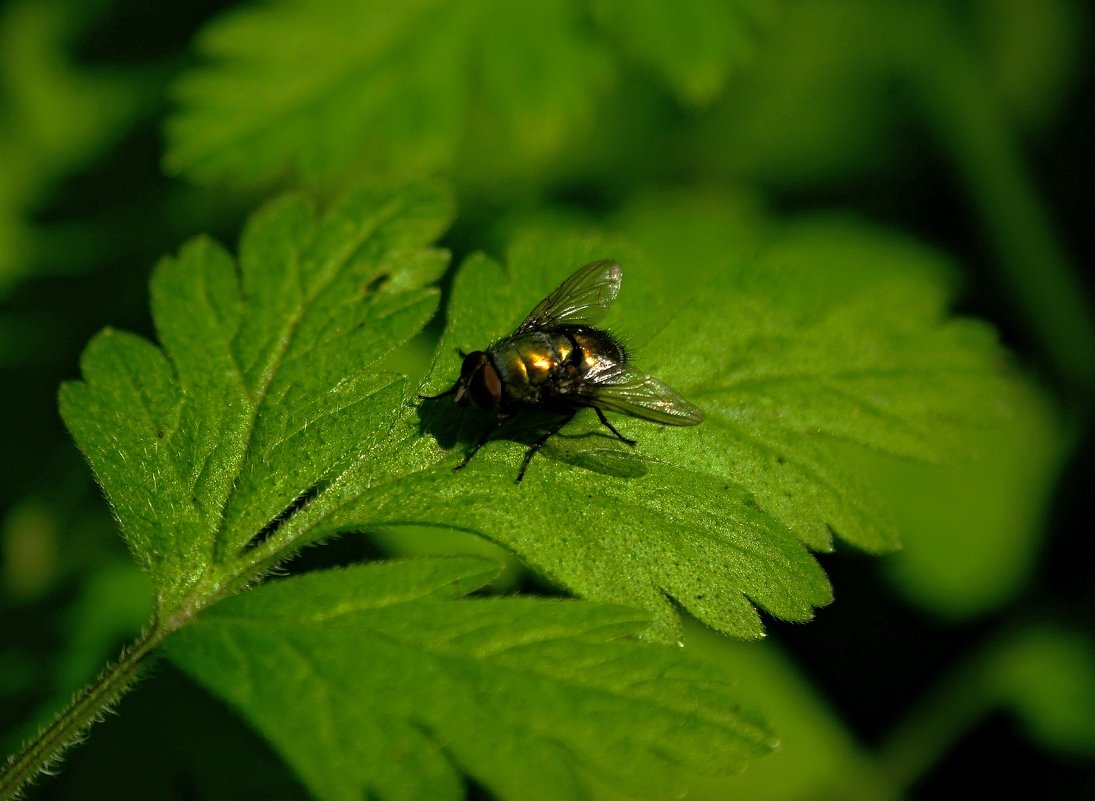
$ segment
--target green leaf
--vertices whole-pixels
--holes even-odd
[[[419,435],[419,425],[448,445],[476,440],[485,420],[460,413],[446,401],[411,411],[394,431],[389,451],[373,464],[345,476],[345,504],[315,526],[322,534],[352,528],[423,523],[477,530],[518,553],[521,558],[581,595],[643,607],[657,613],[651,636],[673,640],[677,635],[677,614],[667,595],[719,630],[744,636],[761,636],[762,628],[751,599],[783,619],[805,620],[831,596],[824,574],[792,532],[759,507],[739,483],[689,463],[688,458],[663,458],[683,446],[685,432],[646,425],[641,432],[629,421],[620,421],[621,430],[643,440],[636,452],[622,450],[597,432],[596,418],[588,414],[563,437],[549,442],[522,485],[513,483],[525,444],[500,442],[487,448],[458,476],[450,472],[456,456]],[[453,348],[475,349],[513,328],[524,313],[562,277],[558,266],[579,264],[593,256],[592,243],[544,243],[531,246],[512,277],[488,259],[473,256],[462,267],[455,284],[449,325],[430,384],[433,390],[453,381],[459,364],[451,355]],[[533,432],[517,434],[527,443]]]
[[[721,632],[752,638],[763,634],[757,607],[780,619],[803,621],[831,598],[830,585],[810,552],[831,549],[834,533],[868,551],[892,549],[898,540],[889,514],[877,506],[865,482],[833,453],[832,442],[851,441],[910,457],[940,460],[962,454],[964,427],[996,416],[1000,355],[989,331],[977,322],[946,319],[947,287],[938,257],[899,238],[842,221],[820,220],[766,232],[766,244],[744,244],[739,226],[720,249],[717,234],[726,209],[648,210],[630,221],[652,258],[620,243],[547,231],[526,237],[511,252],[509,272],[483,256],[470,257],[455,280],[448,326],[427,386],[434,391],[450,386],[459,368],[453,349],[474,350],[511,331],[529,309],[573,268],[595,257],[618,256],[628,278],[614,314],[642,369],[662,377],[708,411],[708,421],[690,430],[665,428],[627,418],[616,422],[641,444],[632,451],[606,435],[588,412],[546,445],[521,486],[512,483],[523,452],[545,420],[531,414],[490,443],[458,476],[449,469],[488,422],[447,402],[403,404],[403,386],[369,366],[420,327],[434,308],[435,296],[420,285],[437,277],[444,257],[423,247],[443,223],[448,209],[433,190],[358,191],[317,224],[307,203],[293,197],[274,204],[253,220],[243,238],[239,279],[228,254],[200,240],[160,267],[153,282],[153,309],[164,351],[129,335],[107,332],[93,342],[84,358],[85,383],[67,386],[61,399],[65,417],[105,488],[133,550],[152,575],[164,609],[190,614],[182,600],[223,595],[307,542],[338,532],[422,524],[480,532],[579,595],[648,609],[656,618],[648,635],[669,640],[678,633],[677,604]],[[692,240],[707,244],[691,251],[687,274],[674,269],[672,243]]]
[[[609,323],[623,332],[641,368],[662,377],[708,411],[708,420],[693,429],[664,428],[625,417],[614,421],[640,444],[632,450],[605,434],[589,412],[548,443],[521,485],[512,482],[523,453],[545,421],[532,413],[498,436],[458,475],[451,470],[488,420],[445,401],[422,403],[408,399],[403,380],[382,373],[380,359],[419,330],[436,308],[435,282],[448,257],[428,246],[451,214],[445,194],[426,186],[358,189],[321,216],[301,197],[283,197],[255,216],[244,231],[238,263],[209,240],[198,239],[156,268],[151,305],[161,346],[111,330],[94,339],[83,358],[84,380],[62,388],[62,413],[110,500],[125,537],[158,592],[155,634],[195,676],[241,707],[322,798],[368,788],[387,796],[459,793],[456,767],[502,795],[528,794],[517,778],[535,774],[544,798],[575,796],[574,753],[590,768],[643,795],[674,791],[676,770],[732,765],[769,744],[765,732],[733,712],[719,685],[654,646],[616,640],[636,634],[670,641],[679,634],[678,605],[719,631],[745,637],[762,634],[758,609],[787,620],[805,620],[831,596],[828,581],[810,551],[832,548],[832,532],[865,549],[891,548],[895,534],[862,482],[833,453],[832,443],[850,441],[926,460],[961,454],[966,426],[992,418],[1000,384],[999,350],[983,325],[946,318],[947,272],[935,254],[892,235],[828,218],[792,226],[725,224],[743,206],[652,204],[623,221],[637,244],[546,228],[517,238],[506,269],[482,255],[469,257],[454,280],[447,328],[425,386],[449,387],[459,367],[453,348],[475,349],[512,330],[531,306],[579,264],[604,255],[621,259],[628,281]],[[645,613],[572,601],[455,600],[493,576],[480,560],[426,561],[309,576],[225,600],[307,543],[338,532],[423,525],[479,532],[581,596],[644,608]]]
[[[625,265],[624,291],[607,324],[620,328],[643,369],[661,377],[706,409],[708,420],[694,429],[671,429],[617,416],[616,424],[640,445],[632,451],[604,434],[592,413],[585,413],[543,449],[521,485],[512,484],[524,451],[544,422],[533,417],[499,435],[456,477],[448,471],[488,422],[445,401],[423,404],[402,419],[377,461],[351,470],[341,479],[336,507],[325,519],[300,519],[320,532],[423,523],[482,532],[551,578],[585,597],[642,606],[657,615],[650,636],[669,639],[677,636],[677,605],[724,633],[753,638],[763,631],[756,607],[785,620],[806,620],[831,597],[827,580],[808,550],[829,550],[835,534],[865,550],[886,551],[898,543],[890,514],[877,506],[864,478],[846,468],[832,443],[851,441],[910,457],[939,461],[963,455],[964,429],[999,417],[1000,354],[989,329],[975,321],[946,319],[947,288],[931,252],[897,238],[847,223],[821,221],[777,233],[760,257],[745,258],[729,250],[687,263],[687,274],[661,267],[616,243],[547,234],[530,238],[512,250],[509,271],[481,256],[468,259],[455,280],[448,328],[426,391],[437,392],[452,384],[459,366],[451,351],[477,349],[512,330],[527,310],[573,268],[595,257],[619,256]],[[651,242],[677,224],[675,238],[686,243],[696,227],[666,214],[667,223],[649,222],[644,229]]]
[[[308,176],[325,176],[361,160],[380,170],[430,169],[452,160],[469,107],[480,107],[498,125],[529,142],[548,137],[592,110],[593,90],[606,69],[600,49],[579,31],[577,15],[569,3],[552,2],[520,6],[487,0],[469,3],[429,0],[395,4],[350,0],[287,1],[239,10],[206,27],[197,43],[207,65],[184,76],[176,88],[183,110],[168,123],[168,168],[205,181],[227,175],[245,181],[264,181],[289,168]]]
[[[420,0],[395,4],[355,0],[282,0],[237,10],[216,20],[201,32],[196,46],[204,62],[183,76],[175,87],[180,110],[167,122],[167,169],[201,181],[227,179],[245,183],[263,182],[289,171],[311,178],[331,178],[348,168],[393,173],[477,165],[467,180],[487,183],[478,172],[484,169],[511,183],[520,173],[540,174],[556,157],[565,159],[578,134],[595,136],[600,106],[617,72],[616,42],[633,58],[650,65],[688,102],[704,102],[720,89],[727,74],[746,52],[753,5],[768,6],[768,1],[698,2],[684,10],[646,2],[638,16],[629,4],[595,3],[593,11],[577,0],[554,0],[517,4],[496,0]]]
[[[1013,120],[1025,131],[1045,129],[1068,109],[1069,87],[1075,85],[1081,74],[1084,48],[1084,33],[1087,18],[1084,7],[1061,0],[1022,0],[1004,5],[981,0],[971,6],[972,15],[962,19],[973,27],[972,35],[967,35],[994,93]]]
[[[297,771],[317,799],[463,798],[461,771],[503,798],[551,799],[584,797],[580,766],[643,798],[668,797],[678,790],[679,772],[724,773],[740,768],[744,758],[769,751],[775,744],[765,727],[739,709],[728,684],[713,668],[682,658],[681,651],[624,638],[644,628],[645,616],[632,610],[577,601],[510,598],[459,599],[491,579],[498,567],[473,557],[373,564],[311,574],[272,583],[222,603],[166,643],[171,659],[242,711]]]
[[[439,278],[448,256],[426,246],[446,224],[451,212],[446,194],[425,186],[361,190],[347,195],[320,218],[309,201],[288,195],[255,215],[243,235],[239,265],[219,246],[201,237],[158,265],[152,281],[152,310],[162,349],[130,334],[107,329],[90,343],[82,358],[83,381],[66,384],[61,391],[61,414],[107,494],[128,545],[154,582],[160,617],[189,614],[239,581],[251,580],[275,554],[261,551],[260,543],[300,506],[317,503],[325,480],[366,455],[384,435],[403,398],[403,380],[377,370],[378,360],[418,331],[436,310],[437,292],[423,286]]]
[[[1083,633],[1049,625],[1038,625],[1015,633],[999,645],[987,667],[987,684],[1024,721],[1030,733],[1048,747],[1067,753],[1089,757],[1095,753],[1095,642]]]
[[[726,307],[725,315],[694,321],[700,337],[713,340],[705,371],[743,403],[735,423],[747,428],[724,443],[731,453],[752,448],[748,434],[755,427],[762,432],[755,450],[760,458],[765,447],[786,450],[783,440],[792,437],[779,468],[736,472],[766,508],[772,508],[812,549],[828,549],[832,533],[871,552],[890,549],[899,542],[891,514],[846,465],[845,448],[834,452],[833,444],[854,443],[906,458],[945,463],[974,456],[974,434],[1000,421],[1012,388],[1003,369],[1004,358],[989,327],[977,321],[946,318],[946,307],[953,293],[950,264],[939,254],[900,235],[838,217],[807,218],[781,227],[754,221],[748,234],[740,229],[740,206],[712,199],[682,203],[675,199],[634,210],[622,222],[654,260],[687,268],[688,279],[657,285],[659,294],[672,297],[670,308],[684,307],[689,295],[701,294],[710,308]],[[702,283],[710,275],[725,288],[721,295]]]
[[[679,96],[696,106],[709,102],[721,91],[728,76],[737,63],[751,56],[757,12],[767,6],[766,2],[711,0],[687,0],[670,4],[653,0],[592,0],[595,17],[608,34],[619,39],[625,51],[665,76]]]

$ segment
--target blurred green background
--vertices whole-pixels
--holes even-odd
[[[91,677],[147,620],[149,587],[128,558],[106,506],[56,414],[57,385],[74,376],[85,340],[106,324],[151,335],[145,287],[154,261],[200,231],[233,244],[244,214],[277,190],[299,186],[322,195],[367,176],[439,175],[455,186],[461,215],[446,241],[456,259],[480,248],[499,256],[517,225],[562,219],[638,231],[646,214],[701,217],[707,208],[736,209],[726,225],[744,230],[829,210],[939,250],[961,289],[959,311],[987,318],[1000,330],[1022,376],[1007,425],[981,433],[979,461],[940,469],[850,450],[847,457],[868,470],[900,520],[905,549],[878,559],[843,548],[822,557],[838,599],[806,627],[772,623],[766,643],[738,645],[693,626],[685,643],[722,666],[781,733],[783,750],[730,780],[697,782],[692,797],[766,799],[949,797],[972,776],[981,795],[1095,798],[1095,603],[1090,412],[1095,381],[1095,324],[1091,316],[1095,107],[1091,9],[1081,0],[787,0],[556,0],[534,4],[424,0],[405,6],[345,0],[251,5],[208,0],[179,4],[110,0],[4,0],[0,5],[0,395],[5,422],[0,443],[0,740],[10,753],[36,719]],[[164,664],[29,798],[303,798],[297,782],[244,723]],[[483,542],[380,532],[310,550],[295,563],[300,569],[384,553],[492,550]],[[392,363],[413,374],[423,371],[440,321]],[[722,229],[707,241],[667,242],[664,259],[713,246],[728,234]],[[544,589],[513,568],[512,585]]]

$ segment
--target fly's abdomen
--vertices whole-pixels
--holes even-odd
[[[607,366],[623,366],[626,362],[626,354],[622,345],[611,334],[598,329],[574,326],[563,329],[570,341],[574,343],[576,351],[572,360],[583,376],[600,371]]]
[[[623,348],[612,336],[600,330],[578,326],[561,326],[551,330],[522,333],[499,343],[491,350],[501,376],[505,394],[510,401],[525,404],[556,402],[569,405],[589,379],[608,368],[623,364],[626,358]]]

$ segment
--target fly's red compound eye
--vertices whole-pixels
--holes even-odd
[[[501,400],[502,390],[500,376],[490,360],[485,360],[479,369],[471,379],[468,390],[475,405],[484,410],[492,410],[498,407]]]
[[[501,380],[486,351],[476,351],[467,355],[462,364],[460,381],[463,388],[461,396],[468,397],[479,408],[485,410],[497,409],[501,401],[502,391]],[[461,400],[462,404],[466,404],[467,400]]]

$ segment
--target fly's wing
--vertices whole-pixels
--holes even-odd
[[[666,425],[683,426],[697,425],[704,420],[704,412],[659,379],[625,366],[612,364],[600,373],[589,375],[586,383],[579,387],[576,393],[584,404],[614,411],[634,417]]]
[[[618,263],[611,260],[602,260],[587,264],[579,269],[537,305],[514,333],[520,333],[565,324],[595,326],[605,315],[618,294],[623,273]]]

